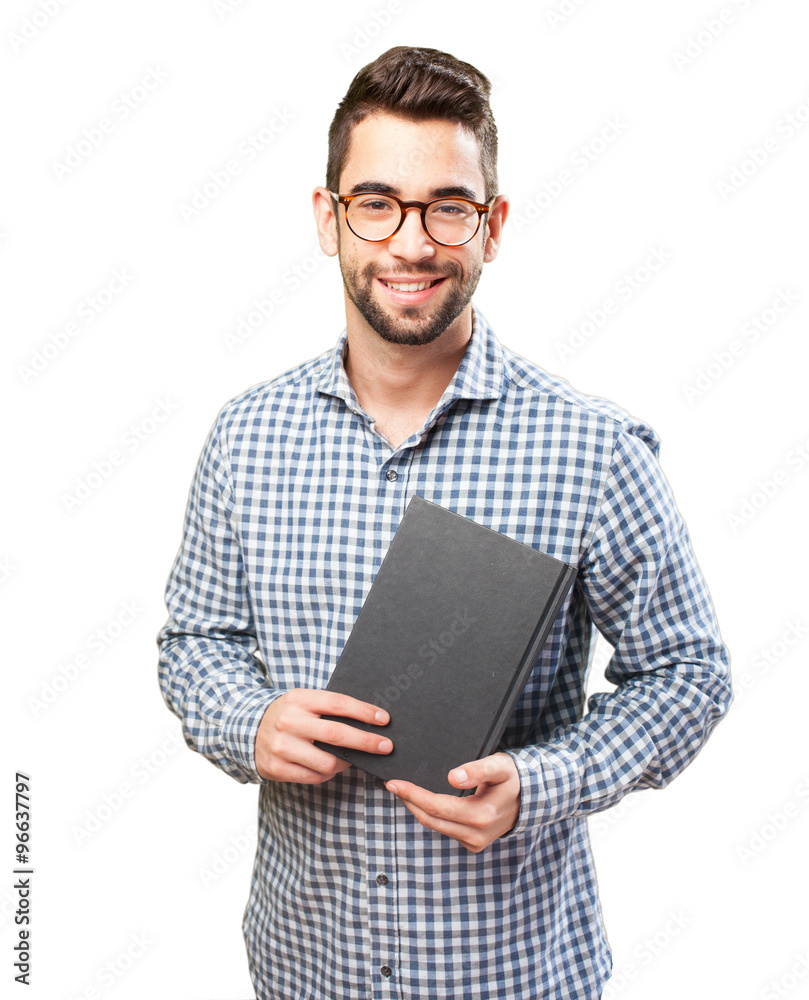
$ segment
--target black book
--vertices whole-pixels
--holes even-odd
[[[375,704],[390,712],[390,724],[380,727],[341,717],[344,723],[391,738],[395,747],[388,756],[316,743],[386,781],[398,777],[439,793],[465,794],[448,783],[447,774],[452,768],[494,752],[576,574],[573,568],[555,558],[417,496],[412,497],[330,679],[327,688]]]

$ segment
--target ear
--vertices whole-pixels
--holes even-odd
[[[484,262],[490,262],[495,259],[499,250],[503,228],[508,214],[510,205],[507,197],[503,195],[498,195],[493,204],[487,216],[488,224],[487,236],[484,249]]]
[[[319,243],[324,253],[329,256],[336,256],[338,249],[337,228],[339,224],[334,209],[334,201],[326,187],[316,187],[313,193],[313,207],[317,226]]]

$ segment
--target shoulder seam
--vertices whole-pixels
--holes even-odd
[[[282,389],[287,386],[298,385],[306,381],[317,381],[322,374],[324,366],[328,361],[328,356],[320,356],[279,375],[272,379],[260,382],[244,390],[224,403],[220,410],[220,418],[233,411],[237,410],[242,405],[263,394],[268,394],[277,389]]]

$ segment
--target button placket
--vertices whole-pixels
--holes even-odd
[[[395,802],[389,793],[380,796],[376,786],[381,779],[375,778],[373,784],[369,785],[366,800],[365,842],[367,871],[366,896],[368,909],[367,917],[369,972],[375,979],[385,996],[396,982],[395,965],[398,960],[398,928],[399,924],[395,840],[391,823]]]

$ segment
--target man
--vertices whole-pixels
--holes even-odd
[[[358,73],[330,129],[327,184],[313,192],[320,246],[339,259],[345,289],[346,329],[334,349],[226,404],[205,445],[191,491],[185,536],[167,587],[168,622],[160,634],[162,689],[191,746],[240,781],[260,783],[258,847],[244,928],[253,981],[259,998],[599,998],[611,966],[587,832],[586,815],[610,806],[631,790],[663,786],[692,759],[730,703],[728,660],[686,531],[656,460],[655,432],[610,403],[587,397],[501,346],[471,300],[484,264],[496,258],[509,205],[497,189],[495,127],[488,104],[489,83],[476,69],[434,49],[395,48]],[[323,690],[412,494],[420,495],[577,566],[578,576],[506,731],[501,751],[479,761],[460,762],[447,779],[473,796],[437,795],[403,781],[383,783],[315,745],[314,740],[385,754],[391,741],[353,727],[352,720],[388,722],[381,708]],[[606,675],[617,687],[584,703],[585,678],[596,627],[616,647]]]

